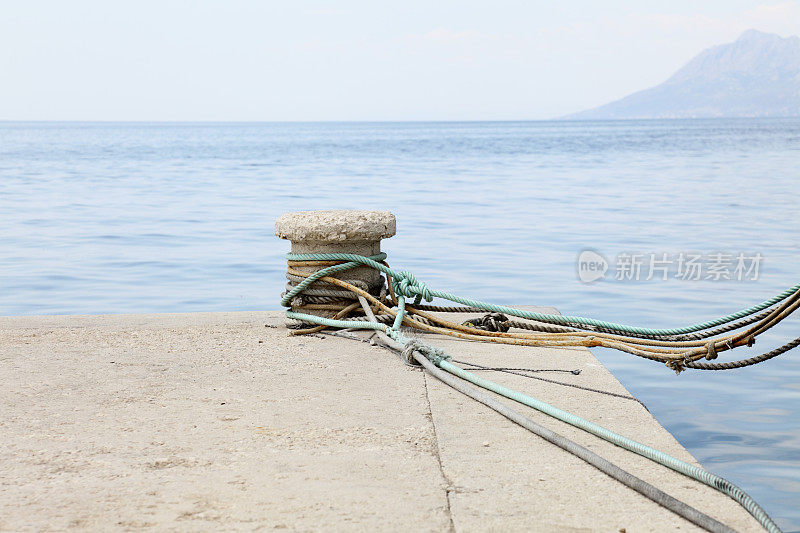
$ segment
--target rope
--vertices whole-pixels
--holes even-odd
[[[751,343],[754,336],[772,327],[781,320],[797,307],[793,305],[800,300],[800,289],[782,300],[776,297],[766,301],[782,302],[774,308],[767,310],[768,314],[747,332],[737,333],[708,342],[689,340],[639,339],[640,335],[611,334],[602,332],[564,331],[530,334],[491,330],[505,329],[509,322],[503,314],[492,315],[492,327],[479,328],[452,323],[421,310],[419,305],[410,305],[407,313],[404,308],[406,295],[414,295],[415,301],[432,298],[437,292],[426,287],[408,272],[395,272],[384,263],[385,254],[378,254],[370,258],[349,254],[289,254],[290,262],[287,274],[304,279],[285,293],[281,302],[285,305],[304,290],[315,290],[310,285],[318,281],[332,284],[350,291],[363,291],[342,280],[327,276],[363,264],[376,268],[385,274],[389,283],[389,291],[398,311],[392,310],[381,302],[373,301],[376,308],[394,316],[397,324],[402,323],[437,333],[442,333],[463,338],[513,344],[548,346],[599,346],[617,349],[638,356],[665,363],[678,373],[688,368],[687,364],[722,351]],[[291,269],[293,265],[300,264],[306,265],[315,259],[330,264],[335,258],[345,262],[328,266],[312,274]],[[533,313],[516,309],[502,307],[513,315],[529,315]],[[576,318],[534,313],[541,318],[556,318],[566,321]],[[710,322],[725,321],[727,317]],[[359,258],[353,261],[345,261],[351,258]],[[392,276],[401,276],[400,281]],[[428,319],[423,324],[421,318]],[[650,330],[660,332],[669,330]],[[534,324],[531,329],[539,327]]]
[[[657,336],[659,335],[627,334],[633,337],[652,339],[660,339],[677,341],[684,340],[699,340],[735,330],[763,319],[771,313],[771,308],[739,321],[731,323],[712,329],[689,334]],[[573,324],[569,326],[560,326],[539,322],[526,322],[509,320],[508,325],[513,328],[524,329],[537,331],[556,332],[566,332],[584,330],[603,332],[613,332],[613,330],[591,326],[582,326],[579,324]]]
[[[435,349],[416,339],[407,339],[398,331],[388,330],[376,331],[389,348],[400,352],[407,364],[417,363],[439,380],[475,400],[487,406],[526,429],[565,450],[662,506],[710,532],[729,533],[734,531],[730,528],[681,501],[669,495],[578,444],[538,424],[484,393],[459,381],[438,368],[447,357],[441,350]],[[374,321],[375,317],[365,298],[359,295],[359,300],[366,315]],[[431,357],[432,352],[436,358]]]
[[[624,470],[595,453],[569,439],[546,428],[501,403],[490,396],[460,382],[438,368],[423,356],[416,353],[415,358],[423,367],[435,377],[451,387],[494,410],[519,425],[575,456],[660,505],[707,531],[730,533],[734,530]]]
[[[287,318],[328,327],[374,330],[385,342],[398,348],[407,363],[417,362],[440,379],[480,401],[478,391],[468,392],[443,371],[542,412],[719,490],[739,503],[770,532],[781,531],[763,509],[741,488],[719,476],[673,457],[541,401],[478,376],[452,363],[448,354],[417,339],[409,339],[401,331],[402,324],[434,333],[442,333],[461,338],[515,344],[549,346],[598,346],[611,347],[650,359],[662,361],[679,373],[685,368],[723,369],[714,367],[725,363],[697,363],[700,358],[714,359],[718,352],[744,345],[752,346],[756,336],[773,327],[800,307],[800,284],[760,304],[727,316],[683,328],[661,329],[637,328],[590,319],[524,311],[504,306],[496,306],[430,289],[408,272],[397,272],[386,266],[384,254],[367,257],[350,254],[288,254],[290,282],[298,281],[282,295],[281,305],[287,306],[317,281],[331,284],[350,292],[360,303],[367,320],[341,320],[354,309],[352,304],[342,309],[333,319],[287,310]],[[473,325],[455,324],[423,311],[421,300],[431,302],[435,296],[495,314]],[[633,336],[660,336],[692,333],[765,311],[764,316],[747,324],[756,324],[745,331],[705,342],[698,340],[644,340]],[[384,291],[378,299],[364,289],[330,275],[365,264],[387,275],[389,301]],[[629,336],[599,332],[573,331],[529,334],[508,332],[508,319],[504,314],[541,322],[606,328]],[[732,363],[744,366],[772,358],[800,344],[800,337],[778,349],[758,357]],[[536,433],[526,419],[501,404],[493,408]],[[327,266],[311,274],[293,269],[300,261],[304,267],[315,261],[324,261]],[[393,318],[391,327],[377,319],[372,307]],[[703,522],[705,527],[728,531],[723,524]],[[677,509],[675,503],[687,506],[676,500],[665,507]],[[407,307],[405,299],[412,297],[415,303]]]
[[[770,531],[780,531],[758,504],[743,491],[725,479],[594,424],[583,419],[474,375],[448,362],[449,356],[417,339],[409,339],[398,330],[374,322],[361,324],[377,331],[384,340],[407,357],[411,354],[415,361],[440,380],[493,409],[538,435],[570,452],[642,494],[708,531],[733,531],[722,524],[624,471],[601,457],[539,425],[486,395],[454,379],[449,373],[491,391],[515,400],[598,436],[619,446],[639,454],[704,483],[729,495],[742,505]],[[344,322],[318,317],[321,324],[335,325]],[[360,300],[367,316],[373,314],[363,296]]]
[[[453,362],[470,366],[471,368],[465,368],[465,370],[472,370],[497,371],[517,375],[536,380],[583,390],[634,401],[644,405],[639,399],[632,396],[602,390],[571,383],[565,382],[528,374],[527,372],[541,372],[546,370],[530,370],[526,369],[498,368],[488,367],[472,363],[463,362],[454,360]],[[549,370],[550,371],[560,371],[558,370]]]
[[[678,328],[656,329],[635,327],[576,316],[555,315],[521,310],[505,306],[495,305],[441,291],[429,289],[424,283],[417,281],[412,273],[405,271],[397,272],[378,262],[376,258],[380,256],[380,262],[386,258],[386,254],[370,257],[366,257],[354,254],[290,254],[286,256],[289,261],[345,261],[342,264],[328,267],[316,272],[321,277],[362,264],[379,270],[393,279],[393,291],[406,297],[414,297],[417,304],[421,298],[429,302],[435,297],[488,311],[507,314],[524,318],[557,324],[566,325],[573,323],[590,325],[626,333],[657,335],[673,335],[694,332],[720,325],[754,314],[786,299],[800,290],[800,282],[779,294],[759,304],[732,314],[702,323]]]
[[[778,356],[800,345],[800,337],[799,337],[780,347],[766,353],[746,359],[722,363],[714,363],[692,362],[685,364],[689,368],[704,370],[727,370],[746,367],[763,362]]]
[[[516,371],[530,373],[544,373],[548,372],[559,373],[563,373],[575,375],[581,375],[581,369],[568,370],[570,369],[540,369],[526,368],[504,367],[487,367],[466,361],[457,360],[453,359],[453,362],[475,368],[468,368],[468,370],[476,370],[499,371],[503,372],[506,371]]]
[[[503,386],[464,370],[444,360],[438,366],[444,370],[476,385],[533,408],[545,414],[595,435],[618,446],[638,454],[712,487],[729,496],[740,504],[769,531],[781,531],[778,527],[761,507],[743,490],[729,481],[704,469],[690,464],[643,444],[623,436],[577,416],[557,408],[551,405]]]

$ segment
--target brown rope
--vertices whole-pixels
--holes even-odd
[[[624,335],[596,330],[587,331],[568,326],[559,326],[536,321],[509,320],[504,314],[492,313],[462,325],[430,313],[484,312],[477,308],[458,306],[407,305],[403,325],[424,331],[470,340],[477,340],[507,344],[551,347],[568,346],[603,347],[615,349],[648,359],[661,362],[680,373],[684,368],[719,369],[714,365],[737,365],[730,368],[746,366],[780,355],[769,352],[758,357],[729,363],[698,363],[699,358],[714,359],[721,352],[745,345],[752,346],[755,337],[775,326],[800,307],[800,289],[777,306],[735,324],[741,327],[751,325],[747,330],[707,340],[699,335],[660,337],[637,335]],[[357,312],[358,304],[350,299],[360,296],[366,299],[380,322],[392,323],[397,315],[397,299],[393,291],[391,277],[387,276],[387,282],[379,297],[371,294],[376,288],[366,291],[352,283],[329,276],[325,276],[315,281],[337,295],[346,293],[350,295],[348,299],[315,303],[300,300],[296,309],[337,311],[333,318],[342,319]],[[287,275],[290,281],[306,279],[311,273],[298,270],[293,267],[328,266],[343,263],[335,261],[288,262]],[[317,326],[296,331],[292,334],[312,333],[323,330],[326,326]],[[710,332],[725,332],[734,330],[730,324]],[[355,321],[367,319],[362,315],[350,317]],[[796,346],[789,343],[782,353]]]

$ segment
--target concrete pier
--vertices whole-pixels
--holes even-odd
[[[696,530],[692,525],[575,458],[444,385],[380,347],[353,340],[327,336],[288,337],[281,312],[154,315],[27,317],[0,318],[0,531],[101,530],[357,530],[491,531],[521,529],[539,531],[635,531]],[[490,373],[491,378],[691,462],[691,455],[636,401],[505,374]],[[578,442],[656,486],[740,531],[760,531],[758,524],[734,502],[714,490],[523,406],[514,406],[538,422]],[[627,395],[618,381],[584,348],[538,348],[492,345],[427,335],[425,339],[464,360],[481,364],[517,367],[581,369],[581,375],[547,375],[553,379]]]

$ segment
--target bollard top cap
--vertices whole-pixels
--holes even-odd
[[[388,211],[350,210],[323,210],[321,211],[304,211],[285,213],[275,222],[275,236],[295,242],[309,241],[314,242],[367,241],[375,241],[395,235],[396,231],[396,217]]]

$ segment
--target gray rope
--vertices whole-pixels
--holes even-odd
[[[291,307],[301,307],[305,304],[312,303],[342,303],[342,308],[358,298],[352,291],[340,289],[337,285],[318,280],[312,283],[312,287],[307,288],[299,295],[292,299],[290,303]],[[344,279],[342,280],[376,296],[380,299],[384,299],[386,292],[386,287],[384,278],[380,277],[378,283],[368,287],[367,283],[361,280]],[[306,278],[287,273],[285,274],[288,281],[285,287],[285,292],[280,295],[284,296],[298,284],[304,281]],[[345,304],[342,300],[348,301]]]
[[[353,293],[349,291],[343,290],[314,289],[313,289],[306,289],[303,295],[316,296],[323,296],[333,298],[340,300],[346,299],[351,300],[357,299]],[[288,290],[282,294],[282,296],[288,293]],[[292,286],[287,284],[287,289]]]
[[[404,346],[381,331],[376,330],[376,334],[390,347],[401,353],[408,351],[410,356],[435,377],[446,384],[492,409],[528,430],[572,454],[655,502],[698,526],[715,533],[733,533],[734,530],[681,501],[669,495],[582,446],[538,424],[483,392],[478,390],[437,367],[434,361],[438,358],[449,358],[441,350],[435,349],[413,338]],[[359,295],[359,300],[367,316],[374,320],[375,316],[365,298]]]
[[[378,282],[370,288],[367,283],[362,280],[352,279],[341,279],[345,282],[355,286],[365,291],[369,291],[369,290],[379,286]],[[317,288],[328,288],[331,290],[336,290],[340,288],[337,285],[320,280],[316,280],[312,285]],[[303,281],[308,278],[286,273],[286,277],[289,281],[292,288]],[[382,284],[382,277],[381,282]]]
[[[304,291],[302,296],[295,297],[292,301],[293,302],[299,298],[306,303],[332,303],[341,300],[356,300],[357,298],[354,292],[346,290],[325,289],[307,288]],[[286,291],[281,295],[284,296],[295,286],[287,282]],[[377,295],[379,286],[376,286],[367,291],[374,295]],[[317,297],[318,301],[312,301],[312,298],[307,298],[307,296],[313,297]]]
[[[525,329],[525,330],[538,331],[552,333],[566,333],[580,331],[576,328],[556,325],[533,321],[529,322],[525,322],[516,320],[509,320],[508,324],[510,328]]]
[[[482,317],[471,319],[466,321],[461,325],[466,325],[487,331],[494,332],[507,332],[510,327],[508,318],[505,314],[499,313],[488,313]]]
[[[689,368],[704,370],[726,370],[746,367],[766,361],[778,356],[800,345],[800,336],[792,341],[780,347],[760,355],[741,360],[720,363],[686,362],[685,366]]]
[[[352,299],[346,300],[336,297],[325,296],[305,295],[299,296],[295,296],[289,304],[293,307],[301,307],[301,306],[309,303],[326,304],[331,303],[340,304],[344,307],[352,303]]]
[[[542,438],[579,458],[630,488],[703,529],[713,532],[733,533],[734,530],[716,520],[637,477],[575,442],[544,427],[486,394],[466,384],[439,368],[420,352],[414,351],[414,359],[436,378],[458,391],[481,403]]]
[[[486,311],[477,307],[458,306],[445,306],[425,305],[419,304],[421,305],[408,305],[407,307],[422,311],[454,313],[483,313]]]
[[[581,375],[581,369],[568,370],[570,369],[540,369],[528,368],[506,367],[482,367],[469,362],[452,359],[452,362],[469,366],[475,368],[468,368],[465,370],[476,370],[499,371],[517,371],[529,373],[543,373],[547,372],[560,373],[566,373],[574,375]]]
[[[475,363],[453,360],[453,362],[470,366],[475,368],[465,368],[465,370],[474,370],[476,369],[488,371],[497,371],[522,376],[528,378],[550,383],[574,388],[620,398],[637,402],[647,409],[643,402],[637,398],[631,396],[593,388],[580,385],[527,374],[528,369],[497,368],[483,366]]]

